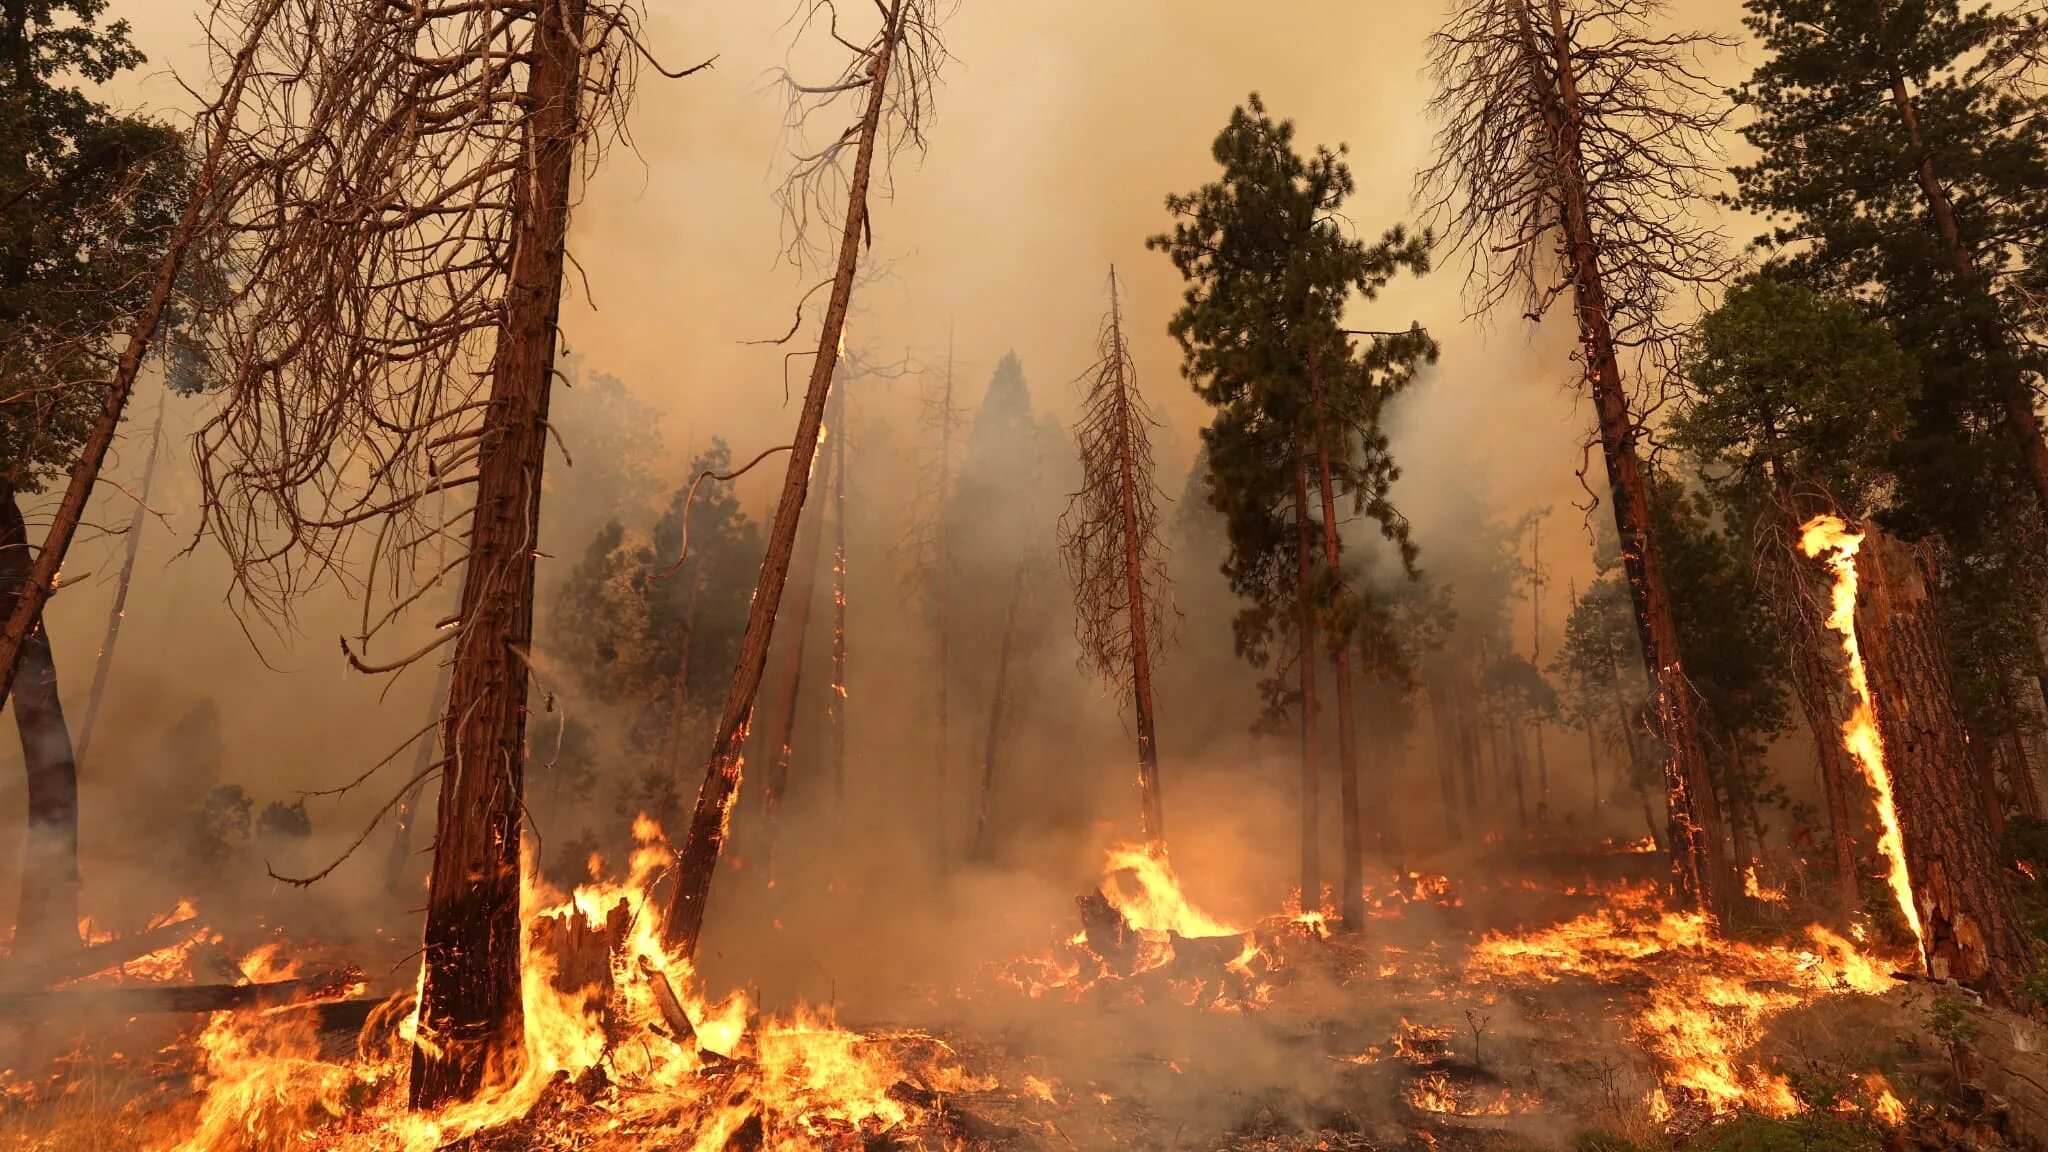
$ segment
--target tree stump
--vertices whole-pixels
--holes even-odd
[[[580,911],[573,908],[535,919],[528,944],[531,954],[548,956],[555,962],[550,981],[555,989],[567,995],[584,994],[586,1005],[598,1010],[607,1040],[616,1044],[621,1036],[615,958],[622,954],[630,922],[630,908],[622,898],[608,910],[605,922],[593,925]]]

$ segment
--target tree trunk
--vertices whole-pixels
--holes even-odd
[[[847,583],[846,462],[847,440],[845,391],[841,389],[833,392],[829,410],[834,537],[833,554],[832,686],[827,702],[832,758],[829,766],[833,867],[837,869],[844,815],[847,750],[847,656],[846,637]]]
[[[1584,726],[1587,742],[1589,771],[1591,778],[1593,809],[1597,814],[1602,808],[1604,799],[1600,779],[1600,760],[1597,737],[1592,719],[1587,717]]]
[[[1462,840],[1458,786],[1455,726],[1447,700],[1447,691],[1440,675],[1431,678],[1429,689],[1435,755],[1440,781],[1448,842],[1455,844]]]
[[[1947,657],[1932,595],[1928,555],[1868,528],[1856,561],[1860,586],[1855,628],[1868,675],[1874,711],[1895,793],[1907,867],[1924,931],[1923,945],[1931,974],[1976,986],[1997,998],[2007,999],[2031,967],[2030,953],[2002,876],[1996,847],[1984,823],[1976,780],[1980,770],[1954,701]]]
[[[1342,873],[1344,888],[1340,902],[1340,914],[1345,932],[1362,932],[1364,924],[1363,841],[1355,705],[1349,638],[1333,651],[1336,681],[1343,857]],[[1345,585],[1322,380],[1318,355],[1311,346],[1308,361],[1316,426],[1316,458],[1321,502],[1324,560],[1331,581],[1330,594],[1334,600],[1341,599]]]
[[[1317,753],[1317,723],[1316,646],[1312,621],[1305,598],[1313,578],[1312,555],[1314,545],[1308,510],[1305,462],[1297,459],[1295,469],[1295,514],[1297,533],[1297,652],[1301,705],[1301,893],[1299,902],[1303,911],[1314,912],[1322,908],[1322,885],[1320,869],[1320,774]]]
[[[817,582],[817,570],[822,548],[824,514],[820,511],[803,524],[803,538],[795,560],[801,586],[793,592],[793,612],[787,631],[787,670],[782,693],[778,738],[771,750],[771,762],[763,781],[762,796],[767,853],[766,872],[768,887],[775,887],[781,808],[786,790],[799,705],[801,684]],[[824,456],[824,474],[819,481],[829,492],[835,455],[828,451]]]
[[[393,842],[386,869],[386,890],[393,895],[399,895],[404,888],[406,867],[411,855],[411,832],[425,787],[425,779],[434,762],[440,744],[436,734],[428,733],[419,737],[420,746],[415,761],[412,783],[401,800],[396,816]],[[443,662],[429,703],[430,717],[443,715],[452,677],[453,663]]]
[[[867,219],[868,192],[888,80],[901,32],[893,8],[872,66],[834,280],[780,498],[742,640],[736,666],[678,864],[678,878],[664,924],[666,946],[688,959],[694,958],[731,808],[741,782],[743,746],[788,572],[846,316]]]
[[[1505,740],[1517,807],[1518,825],[1526,835],[1530,824],[1526,782],[1526,754],[1517,717],[1509,716],[1504,719]]]
[[[79,925],[78,776],[58,691],[57,674],[47,633],[39,618],[24,643],[12,701],[26,769],[26,830],[12,962],[51,956],[80,947]],[[0,489],[0,591],[10,603],[19,597],[30,566],[25,523],[13,490]]]
[[[200,227],[201,216],[214,195],[227,134],[213,129],[183,215],[171,237],[151,294],[134,322],[99,411],[80,448],[58,508],[8,614],[0,620],[0,704],[6,703],[31,637],[40,632],[43,607],[51,593],[131,397],[136,378],[158,332],[185,257]],[[232,123],[257,55],[257,45],[285,0],[266,0],[245,25],[245,36],[219,100],[200,117],[217,125]]]
[[[1725,842],[1726,830],[1707,764],[1697,708],[1680,660],[1676,627],[1659,553],[1650,526],[1647,484],[1637,444],[1636,421],[1622,380],[1596,237],[1591,223],[1579,133],[1583,115],[1569,35],[1558,0],[1549,0],[1548,55],[1556,70],[1554,77],[1532,59],[1531,74],[1547,137],[1554,150],[1562,255],[1571,280],[1587,378],[1591,388],[1622,553],[1665,754],[1664,774],[1670,814],[1672,862],[1681,887],[1710,916],[1724,921],[1733,889]],[[1541,44],[1530,23],[1529,0],[1516,7],[1525,39],[1534,50]]]
[[[1480,752],[1472,701],[1475,693],[1467,690],[1468,684],[1461,673],[1459,678],[1460,694],[1456,705],[1457,729],[1463,805],[1468,830],[1475,829],[1479,823],[1480,795],[1479,780]]]
[[[1024,588],[1026,567],[1021,555],[1015,571],[1004,628],[999,646],[998,661],[982,760],[973,850],[975,860],[986,861],[992,857],[993,847],[990,819],[997,772],[998,752],[1003,721],[1008,701],[1008,675],[1015,631],[1017,627]]]
[[[166,405],[170,389],[166,387],[161,396],[133,516],[128,529],[124,557],[104,639],[97,657],[84,715],[80,724],[75,761],[83,766],[91,742],[110,673],[112,660],[137,560],[161,443]]]
[[[411,1106],[424,1110],[474,1095],[489,1077],[510,1074],[522,1054],[520,825],[523,811],[524,745],[536,551],[569,209],[577,150],[585,0],[564,0],[538,7],[525,105],[530,122],[522,165],[530,174],[516,184],[512,206],[513,256],[491,372],[491,400],[479,442],[478,477],[443,738],[450,760],[441,777],[424,946],[424,970],[410,1083]]]
[[[1162,846],[1165,840],[1163,807],[1155,731],[1148,626],[1138,501],[1149,493],[1139,493],[1134,454],[1135,438],[1144,432],[1135,426],[1129,395],[1130,381],[1124,378],[1119,408],[1118,459],[1121,493],[1122,534],[1124,539],[1126,592],[1132,660],[1132,688],[1138,746],[1142,830],[1148,842]],[[1120,326],[1120,309],[1112,270],[1112,338],[1115,348],[1123,348]],[[1327,468],[1325,478],[1327,500]]]

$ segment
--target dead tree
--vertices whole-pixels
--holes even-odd
[[[829,411],[831,460],[828,467],[832,480],[834,539],[832,565],[833,638],[832,643],[832,682],[827,702],[832,754],[830,766],[831,816],[835,850],[833,856],[836,865],[839,858],[837,851],[844,818],[847,751],[847,655],[846,632],[847,590],[846,456],[847,448],[846,400],[843,388],[833,393]]]
[[[84,439],[44,538],[0,623],[0,705],[8,700],[25,652],[41,632],[43,607],[57,586],[58,576],[126,412],[138,374],[163,326],[182,271],[194,250],[217,222],[217,207],[229,127],[241,113],[265,33],[284,6],[284,0],[256,0],[241,16],[238,35],[232,43],[213,42],[226,56],[219,96],[199,113],[196,129],[201,157],[186,208],[171,236],[148,299],[133,320],[98,414]]]
[[[1163,845],[1165,836],[1154,716],[1151,662],[1166,641],[1169,600],[1165,548],[1158,534],[1158,506],[1162,496],[1154,480],[1150,433],[1153,425],[1122,330],[1118,281],[1113,267],[1109,278],[1110,308],[1098,335],[1098,360],[1085,376],[1087,393],[1075,431],[1083,482],[1057,525],[1061,549],[1075,593],[1077,632],[1085,663],[1134,706],[1141,827],[1148,842]]]
[[[821,150],[799,157],[785,201],[799,230],[821,209],[829,210],[828,179],[842,172],[838,164],[850,151],[855,163],[845,182],[835,268],[807,388],[762,567],[750,608],[731,687],[725,701],[677,867],[678,875],[663,929],[670,950],[693,958],[703,925],[706,905],[742,774],[742,750],[794,550],[796,537],[865,236],[870,232],[869,197],[878,152],[886,158],[905,146],[919,147],[944,49],[939,41],[935,0],[889,0],[881,10],[882,25],[834,82],[817,88],[791,84],[791,110],[798,119],[833,105],[847,93],[860,95],[860,116]],[[806,11],[815,17],[823,5],[807,2]]]
[[[135,497],[136,507],[127,530],[124,555],[103,641],[98,652],[84,715],[80,723],[75,752],[76,764],[83,766],[91,741],[111,671],[112,661],[138,556],[161,445],[164,419],[170,389],[166,388],[160,399],[152,431],[142,479]]]
[[[1954,701],[1949,661],[1938,618],[1930,548],[1906,545],[1868,528],[1855,561],[1857,575],[1856,640],[1863,657],[1886,767],[1891,776],[1907,869],[1923,932],[1922,946],[1930,974],[1974,985],[2001,999],[2008,999],[2033,968],[2032,956],[2003,876],[1996,845],[1985,823],[1978,782],[1982,769]]]
[[[232,287],[209,332],[223,401],[197,438],[206,526],[233,558],[241,608],[282,617],[306,588],[325,577],[345,580],[364,607],[359,635],[342,646],[358,671],[390,674],[446,650],[453,669],[440,735],[439,790],[410,1095],[414,1107],[437,1107],[514,1072],[524,1047],[521,1005],[520,836],[537,533],[570,209],[579,170],[589,168],[629,97],[641,53],[632,12],[600,0],[517,0],[401,6],[362,1],[288,7],[260,38],[251,112],[232,127],[219,202],[236,226],[223,242]],[[369,649],[459,571],[461,590],[456,617],[389,657],[373,660]]]
[[[956,427],[960,412],[955,403],[955,352],[950,332],[945,373],[936,395],[926,397],[922,421],[936,440],[936,455],[930,466],[923,508],[913,532],[918,558],[916,562],[929,584],[935,625],[934,765],[935,829],[937,857],[942,869],[950,855],[950,705],[952,636],[950,598],[953,568],[951,549],[951,518],[955,479]]]
[[[1695,55],[1718,40],[1694,34],[1653,31],[1647,22],[1662,10],[1657,0],[1463,0],[1432,40],[1440,161],[1422,176],[1421,189],[1470,258],[1470,279],[1481,312],[1519,294],[1529,315],[1538,318],[1569,293],[1580,340],[1579,361],[1597,416],[1597,427],[1664,757],[1675,871],[1682,887],[1710,914],[1725,919],[1734,884],[1696,700],[1679,657],[1676,627],[1657,543],[1652,532],[1638,427],[1671,363],[1675,331],[1664,315],[1673,294],[1719,280],[1731,269],[1718,235],[1694,222],[1705,184],[1719,174],[1714,143],[1728,110],[1696,70]],[[1623,356],[1635,363],[1634,392],[1624,377]]]

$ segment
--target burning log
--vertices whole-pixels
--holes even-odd
[[[697,1048],[697,1035],[694,1025],[664,972],[656,968],[643,956],[640,962],[641,973],[650,983],[659,1011],[677,1043],[686,1048]]]
[[[0,994],[0,1020],[121,1016],[261,1010],[347,997],[362,981],[362,973],[350,966],[317,977],[247,984],[185,985],[103,988]]]
[[[21,991],[46,988],[95,975],[187,940],[203,926],[197,916],[188,916],[178,920],[64,954],[12,966],[0,975],[0,986]]]
[[[1082,922],[1085,945],[1117,975],[1129,975],[1135,966],[1139,938],[1126,916],[1098,889],[1076,898]]]

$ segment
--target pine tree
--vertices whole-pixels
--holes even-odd
[[[1304,906],[1316,899],[1312,859],[1315,773],[1309,736],[1314,710],[1314,662],[1324,654],[1335,664],[1344,855],[1340,909],[1350,931],[1363,927],[1363,851],[1352,674],[1360,596],[1344,565],[1337,509],[1339,491],[1380,528],[1406,566],[1414,563],[1414,545],[1388,494],[1397,473],[1381,423],[1384,405],[1437,350],[1420,329],[1367,336],[1362,348],[1343,324],[1347,305],[1372,298],[1401,271],[1427,272],[1428,240],[1395,228],[1373,245],[1352,238],[1340,210],[1355,185],[1342,153],[1322,147],[1306,158],[1295,150],[1292,123],[1271,119],[1256,94],[1234,113],[1212,148],[1222,179],[1191,194],[1168,197],[1175,230],[1148,243],[1167,252],[1190,286],[1169,329],[1183,347],[1186,374],[1217,414],[1203,437],[1211,458],[1212,498],[1229,523],[1232,585],[1253,604],[1238,621],[1245,651],[1261,660],[1277,626],[1291,616],[1300,635],[1296,655],[1304,728]],[[1287,509],[1292,507],[1293,578],[1286,576]]]

